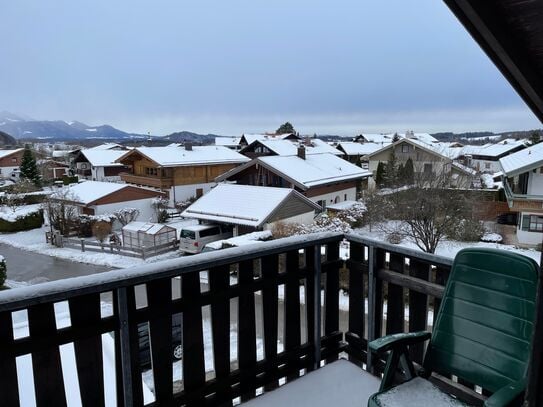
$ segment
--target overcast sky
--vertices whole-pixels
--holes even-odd
[[[261,1],[249,0],[139,1],[133,0],[49,1],[1,0],[0,8],[0,109],[41,119],[79,120],[91,125],[108,123],[127,131],[160,135],[182,130],[230,135],[274,130],[284,121],[290,120],[299,132],[350,135],[362,132],[415,131],[460,131],[532,129],[542,126],[444,4],[435,0],[356,0],[312,1],[285,0]]]

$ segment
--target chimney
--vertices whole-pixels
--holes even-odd
[[[309,137],[307,135],[305,138],[304,136],[304,139],[303,143],[307,146],[312,146],[312,143]]]
[[[305,147],[302,145],[300,145],[297,150],[297,156],[300,158],[305,160],[306,158],[306,154]]]
[[[184,143],[185,150],[187,151],[191,151],[193,150],[192,146],[193,148],[192,142],[188,142],[188,141]]]

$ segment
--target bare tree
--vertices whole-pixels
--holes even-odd
[[[136,220],[141,212],[138,209],[134,208],[124,208],[114,212],[114,215],[116,219],[120,222],[122,226],[124,226]]]
[[[450,173],[444,172],[431,174],[427,171],[419,174],[416,178],[417,184],[411,188],[402,190],[387,196],[388,206],[391,211],[390,215],[400,222],[395,232],[412,239],[421,250],[430,253],[434,253],[440,242],[447,236],[458,232],[458,227],[461,223],[465,227],[471,227],[471,221],[478,222],[473,217],[473,202],[467,191],[450,188]]]
[[[62,235],[68,235],[71,227],[77,223],[79,208],[73,203],[78,201],[77,196],[67,189],[65,189],[45,198],[42,204],[42,208],[49,222],[51,232],[55,229],[59,231]]]

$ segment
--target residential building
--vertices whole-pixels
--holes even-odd
[[[218,177],[217,181],[235,182],[239,184],[288,188],[297,190],[314,202],[324,207],[328,204],[357,199],[357,191],[364,187],[371,173],[330,153],[306,155],[305,148],[300,147],[296,156],[265,156],[256,158]]]
[[[288,140],[295,141],[300,140],[299,136],[293,133],[287,133],[283,134],[244,134],[241,136],[239,144],[242,148],[252,143],[257,140]]]
[[[525,140],[518,141],[514,139],[507,139],[495,144],[490,143],[482,146],[468,145],[463,147],[459,155],[459,159],[466,165],[473,168],[478,172],[491,174],[501,170],[499,160],[504,157],[526,148]]]
[[[120,174],[121,179],[127,183],[152,187],[167,193],[172,205],[177,202],[200,197],[216,185],[215,178],[243,163],[249,162],[248,158],[224,146],[193,146],[188,142],[183,147],[179,146],[155,147],[139,147],[127,152],[116,161],[127,167],[127,171]]]
[[[127,150],[111,149],[85,149],[79,151],[75,156],[72,163],[74,173],[81,178],[97,181],[102,181],[115,182],[121,180],[120,173],[127,171],[127,167],[115,161],[125,154]]]
[[[447,176],[451,186],[459,188],[470,188],[475,172],[471,169],[467,168],[459,163],[454,162],[452,158],[448,157],[445,149],[437,143],[433,144],[428,144],[417,139],[411,138],[402,138],[395,142],[363,157],[362,162],[367,161],[369,170],[373,173],[374,178],[370,180],[370,187],[375,187],[375,176],[379,162],[386,163],[390,160],[391,155],[394,154],[396,162],[404,164],[410,159],[412,159],[415,178],[421,181],[435,179],[439,176]]]
[[[362,162],[361,158],[378,150],[384,147],[384,145],[379,143],[367,142],[362,143],[360,142],[341,142],[337,145],[337,149],[343,154],[343,158],[348,161],[354,164],[361,165],[363,168],[368,169],[368,162]]]
[[[215,137],[215,145],[227,147],[236,151],[240,150],[241,146],[240,145],[241,137]]]
[[[103,182],[95,181],[85,181],[77,184],[73,184],[51,196],[55,199],[63,200],[77,206],[82,214],[93,215],[111,214],[116,211],[125,208],[135,208],[139,210],[139,215],[137,220],[146,221],[154,221],[154,211],[152,204],[154,199],[165,196],[162,192],[120,183]]]
[[[5,179],[14,178],[18,178],[19,170],[22,158],[24,152],[24,148],[17,148],[19,149],[5,150],[0,150],[0,177]]]
[[[516,235],[520,244],[533,245],[541,244],[543,239],[543,143],[540,143],[502,158],[499,161],[503,174],[503,185],[510,210],[519,213]]]
[[[195,219],[203,222],[220,223],[234,225],[234,237],[257,230],[270,230],[279,222],[308,224],[312,222],[316,212],[320,211],[321,207],[294,189],[246,185],[228,184],[220,184],[195,202],[182,213],[183,217]]]
[[[336,155],[341,155],[341,151],[338,150],[324,141],[316,138],[307,138],[302,141],[286,139],[264,139],[256,140],[247,146],[241,149],[240,153],[250,158],[254,158],[262,156],[279,155],[284,156],[297,155],[298,147],[303,146],[305,149],[305,155],[328,153]]]
[[[52,180],[59,179],[69,174],[70,166],[66,163],[62,161],[58,161],[53,159],[42,159],[37,161],[37,165],[43,180]]]

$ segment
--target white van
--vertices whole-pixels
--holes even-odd
[[[193,254],[200,253],[205,245],[212,242],[229,238],[233,235],[233,226],[213,224],[203,224],[201,225],[192,225],[184,227],[181,231],[180,235],[179,250],[183,252]]]

